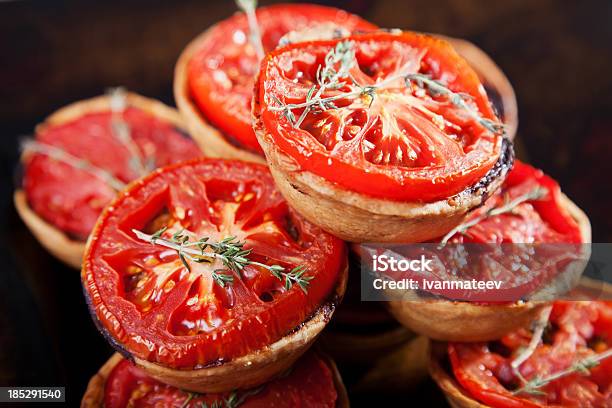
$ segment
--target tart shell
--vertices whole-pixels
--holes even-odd
[[[142,359],[134,356],[111,336],[98,320],[90,305],[90,311],[93,319],[99,330],[114,348],[126,358],[133,362],[150,376],[161,382],[178,388],[201,393],[217,393],[241,389],[253,388],[266,382],[281,374],[295,363],[299,357],[307,351],[331,319],[336,307],[341,301],[345,293],[349,267],[345,267],[339,277],[335,292],[331,295],[329,300],[318,308],[314,314],[291,332],[272,344],[243,356],[227,361],[220,361],[214,362],[205,367],[190,369],[176,369]],[[90,302],[86,295],[86,301]]]
[[[54,256],[66,264],[76,269],[80,269],[85,246],[85,242],[73,238],[55,226],[49,223],[32,210],[28,203],[25,192],[21,189],[17,189],[13,195],[14,204],[20,217],[41,245]],[[86,114],[110,109],[110,96],[99,96],[93,98],[76,102],[62,108],[51,115],[41,124],[37,125],[35,131],[39,133],[50,127],[60,125],[77,119]],[[149,114],[174,125],[178,129],[185,131],[184,123],[176,110],[158,101],[132,93],[127,93],[127,106],[135,107]]]
[[[426,241],[443,235],[460,223],[469,211],[479,206],[496,190],[500,187],[513,160],[512,143],[505,140],[500,160],[479,183],[450,198],[429,203],[401,202],[376,198],[344,189],[311,172],[301,170],[291,158],[281,152],[273,143],[270,135],[266,134],[260,117],[257,116],[259,102],[257,92],[253,99],[254,130],[266,156],[270,170],[279,189],[291,206],[311,222],[334,235],[351,242],[392,242],[413,243]]]
[[[388,301],[389,312],[402,324],[418,333],[426,336],[435,340],[461,342],[484,341],[497,339],[516,328],[529,325],[536,317],[539,311],[546,303],[536,301],[521,303],[494,305],[480,305],[468,302],[456,302],[441,300],[433,300],[421,299],[417,301]],[[591,243],[591,227],[588,217],[571,201],[565,195],[561,195],[561,204],[566,210],[577,222],[581,232],[583,243]],[[584,263],[580,263],[569,272],[571,283],[576,283],[583,271]]]
[[[210,157],[219,158],[235,159],[265,164],[264,158],[258,154],[240,148],[229,142],[222,132],[206,121],[196,104],[190,96],[188,84],[188,65],[190,61],[200,48],[202,43],[205,42],[212,29],[212,27],[202,33],[189,43],[180,55],[175,67],[173,87],[175,99],[178,108],[192,137],[201,145],[205,154]]]
[[[114,353],[109,359],[90,380],[81,402],[81,408],[103,408],[105,385],[108,377],[115,366],[122,360],[122,356],[118,353]],[[338,397],[336,408],[348,408],[349,404],[348,395],[340,374],[334,361],[323,355],[319,354],[331,370]]]

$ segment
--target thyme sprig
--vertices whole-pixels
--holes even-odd
[[[113,176],[111,172],[96,166],[89,161],[73,155],[61,148],[53,145],[33,140],[24,140],[21,145],[22,151],[26,153],[30,152],[44,155],[58,161],[66,164],[72,167],[86,172],[96,177],[105,183],[114,190],[119,191],[125,187],[125,183]]]
[[[511,200],[506,199],[502,205],[493,207],[488,210],[479,216],[472,218],[465,222],[460,224],[447,233],[440,242],[441,244],[445,244],[456,234],[464,235],[472,227],[484,220],[488,218],[507,213],[512,213],[515,211],[516,207],[525,202],[530,201],[539,200],[547,195],[548,191],[545,187],[538,186],[528,192]]]
[[[505,130],[503,124],[481,116],[477,110],[471,107],[468,103],[474,98],[466,93],[458,93],[451,90],[441,81],[432,79],[430,75],[414,73],[405,76],[406,86],[413,82],[420,88],[426,88],[433,97],[446,96],[454,106],[467,112],[471,116],[480,124],[492,133],[501,133]]]
[[[519,368],[535,351],[541,340],[545,330],[548,324],[550,315],[552,311],[552,305],[546,305],[539,313],[537,319],[533,322],[532,329],[533,334],[527,347],[522,350],[511,362],[511,366],[516,375],[523,381],[525,380],[520,373]]]
[[[284,283],[285,288],[289,291],[296,283],[303,292],[307,292],[312,276],[306,276],[307,268],[303,265],[299,265],[288,271],[285,267],[276,264],[268,265],[248,259],[252,249],[244,249],[245,241],[239,241],[235,236],[227,237],[217,242],[211,241],[209,237],[204,237],[194,241],[183,230],[175,232],[169,239],[162,237],[168,227],[164,227],[152,234],[147,234],[136,229],[132,230],[138,239],[149,243],[166,247],[177,251],[179,258],[187,270],[192,271],[189,261],[199,263],[212,263],[214,259],[220,260],[226,268],[232,271],[240,277],[243,269],[248,265],[258,266],[267,270],[275,277]],[[223,287],[227,284],[233,284],[233,275],[226,274],[218,269],[212,272],[212,277],[219,286]]]
[[[363,99],[371,106],[379,90],[386,89],[400,79],[404,79],[404,85],[408,88],[413,84],[419,88],[427,90],[432,97],[445,96],[452,105],[467,112],[471,117],[488,130],[494,133],[504,133],[504,128],[503,124],[484,117],[469,102],[473,99],[471,95],[452,91],[446,84],[439,80],[432,79],[430,75],[411,72],[413,65],[408,63],[399,68],[398,72],[372,85],[360,85],[349,72],[355,63],[354,41],[342,41],[326,54],[323,65],[318,66],[316,75],[317,83],[310,88],[306,97],[305,102],[286,104],[276,97],[272,97],[277,106],[271,106],[269,110],[280,112],[287,118],[294,127],[299,127],[307,115],[313,111],[324,111],[330,109],[338,109],[334,102],[344,99]],[[335,95],[323,97],[323,93],[328,90],[337,90],[347,85],[353,85],[354,89],[344,92],[340,92]],[[300,117],[296,119],[294,110],[303,109]],[[335,68],[339,63],[339,69]]]
[[[531,380],[521,387],[513,391],[513,394],[524,394],[541,395],[546,394],[540,389],[553,381],[575,373],[581,373],[585,375],[590,374],[590,370],[598,365],[603,360],[612,357],[612,349],[609,349],[604,352],[586,357],[575,362],[567,368],[542,378],[538,377]]]
[[[237,6],[246,14],[249,27],[249,41],[254,48],[259,61],[262,60],[265,55],[262,40],[261,31],[256,16],[257,0],[235,0]]]
[[[124,119],[123,115],[127,105],[127,91],[122,87],[111,88],[106,92],[110,99],[111,117],[111,128],[114,136],[128,151],[130,155],[128,164],[133,171],[140,176],[144,176],[155,169],[155,160],[143,160],[141,150],[133,139],[131,129],[129,125]]]

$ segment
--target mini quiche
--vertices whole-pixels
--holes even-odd
[[[186,135],[179,115],[175,110],[157,101],[116,89],[107,95],[77,102],[63,108],[48,117],[45,122],[37,126],[34,139],[25,142],[22,163],[24,172],[22,189],[17,190],[14,195],[15,205],[21,218],[41,244],[56,257],[71,266],[80,268],[85,242],[103,208],[131,181],[148,173],[157,167],[184,160],[197,158],[202,155],[196,143]]]
[[[264,165],[217,159],[204,159],[165,167],[131,185],[101,215],[88,243],[82,273],[84,291],[94,320],[103,334],[116,349],[153,377],[166,384],[197,392],[223,392],[257,386],[282,373],[306,350],[329,321],[346,288],[347,264],[345,243],[304,219],[291,209],[275,187],[270,173]]]
[[[271,51],[263,61],[255,90],[253,106],[254,128],[277,184],[291,205],[313,223],[346,240],[356,242],[421,242],[443,235],[461,222],[468,212],[481,205],[502,183],[513,159],[513,150],[476,74],[446,41],[422,34],[392,31],[354,35],[344,39],[297,43]]]
[[[254,81],[263,53],[275,48],[281,39],[285,42],[293,42],[302,38],[340,36],[363,30],[373,30],[375,26],[354,15],[338,9],[308,4],[280,4],[257,9],[251,14],[239,13],[214,25],[191,42],[182,53],[176,65],[174,81],[174,92],[178,107],[194,137],[202,141],[207,155],[213,157],[235,158],[244,160],[264,162],[262,151],[252,129],[250,112]],[[301,31],[300,36],[289,32]]]
[[[484,343],[466,343],[434,344],[431,354],[430,365],[431,375],[445,394],[452,408],[512,408],[517,407],[534,408],[553,407],[557,408],[566,407],[600,408],[612,406],[612,302],[596,301],[556,301],[553,306],[542,338],[532,342],[534,334],[525,327],[508,334],[497,340]],[[532,343],[537,346],[529,348]]]
[[[307,353],[283,376],[266,384],[253,389],[214,394],[200,394],[182,390],[162,383],[148,376],[145,372],[117,354],[113,355],[90,381],[81,403],[81,408],[110,408],[143,407],[191,408],[214,407],[220,408],[297,407],[345,408],[349,406],[345,388],[339,373],[333,361],[313,353]]]
[[[578,244],[580,252],[585,249],[580,243],[591,243],[591,227],[587,216],[560,191],[559,184],[541,171],[521,162],[516,161],[501,190],[487,201],[485,205],[472,213],[466,222],[443,238],[441,242],[458,243],[506,244],[510,243],[527,244],[547,243]],[[533,301],[523,302],[457,302],[434,297],[419,296],[417,301],[392,301],[388,303],[390,312],[405,326],[432,339],[450,341],[483,341],[496,339],[514,329],[527,325],[534,319],[545,304]],[[519,271],[511,275],[499,275],[496,279],[504,279],[506,288],[511,289],[525,284]],[[576,267],[568,268],[573,277],[580,277],[584,265],[581,261]],[[535,279],[529,271],[524,278]],[[496,268],[495,273],[502,274],[502,268]],[[492,211],[503,207],[505,211]],[[571,246],[561,246],[561,251]]]

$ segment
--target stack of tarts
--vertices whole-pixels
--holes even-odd
[[[117,352],[91,380],[82,405],[95,407],[156,406],[346,406],[346,394],[332,362],[308,349],[329,322],[346,289],[348,269],[346,241],[354,243],[590,243],[590,225],[585,215],[562,193],[554,180],[528,165],[514,161],[512,139],[517,126],[516,101],[507,79],[488,57],[469,43],[399,30],[384,31],[342,10],[310,5],[279,5],[255,10],[254,2],[238,1],[244,11],[212,27],[188,45],[176,65],[174,89],[180,115],[197,144],[184,136],[182,120],[169,108],[137,96],[119,92],[64,108],[37,129],[36,139],[26,144],[24,188],[14,195],[20,215],[45,247],[70,265],[81,266],[84,292],[95,324]],[[530,302],[482,303],[456,302],[432,292],[418,299],[389,302],[389,311],[403,326],[436,340],[456,342],[448,346],[453,375],[432,353],[432,374],[455,405],[469,407],[450,393],[496,407],[498,400],[518,401],[524,405],[571,401],[571,393],[592,392],[594,405],[609,398],[609,378],[597,371],[562,396],[511,399],[516,378],[528,385],[535,381],[532,366],[543,367],[549,344],[535,345],[516,372],[507,373],[507,359],[526,340],[521,328],[549,312],[560,346],[576,346],[563,362],[601,351],[600,336],[609,339],[609,304],[591,303],[581,306]],[[503,279],[510,286],[520,278],[508,272]],[[199,147],[212,158],[200,158]],[[410,337],[402,327],[402,342]],[[582,337],[565,338],[578,331]]]

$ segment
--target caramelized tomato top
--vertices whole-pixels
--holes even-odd
[[[515,207],[513,211],[485,218],[462,234],[458,234],[451,238],[449,242],[462,243],[582,243],[583,239],[578,225],[561,203],[561,192],[557,182],[539,170],[519,161],[515,161],[513,169],[509,173],[502,188],[492,197],[486,201],[485,205],[472,213],[466,222],[480,217],[494,207],[499,207],[520,197],[527,195],[535,189],[542,188],[546,191],[545,195],[536,200],[525,201]]]
[[[259,61],[254,48],[249,40],[249,27],[245,13],[238,13],[209,29],[197,52],[188,64],[188,87],[192,97],[207,120],[240,146],[255,152],[262,153],[251,126],[251,103],[254,81],[259,68]],[[364,30],[373,30],[375,26],[356,16],[339,9],[305,4],[283,4],[256,9],[256,14],[262,37],[265,52],[274,49],[284,35],[293,30],[300,30],[324,23],[328,26],[336,26],[349,32]]]
[[[31,208],[48,222],[77,239],[85,240],[93,227],[100,212],[116,195],[116,190],[110,185],[89,172],[46,155],[38,153],[27,153],[23,185]],[[75,158],[86,161],[101,170],[105,170],[121,182],[127,183],[141,176],[132,167],[133,159],[126,145],[119,140],[112,127],[113,113],[108,111],[86,114],[72,121],[58,125],[45,128],[36,134],[36,141],[61,149]],[[131,128],[131,136],[140,151],[143,161],[154,167],[162,166],[179,161],[199,157],[201,154],[196,144],[172,125],[136,108],[129,108],[122,113],[122,120]]]
[[[127,407],[140,408],[162,406],[168,408],[196,408],[204,406],[239,406],[243,408],[256,408],[327,407],[331,408],[336,406],[337,396],[332,370],[321,358],[310,352],[298,361],[288,374],[261,387],[248,391],[219,394],[198,394],[186,392],[159,382],[147,376],[145,372],[124,360],[117,364],[107,379],[104,392],[104,407],[109,408],[123,408]],[[238,402],[238,405],[230,405],[227,401]]]
[[[346,264],[344,243],[304,220],[289,208],[276,188],[266,166],[219,160],[201,160],[160,169],[129,188],[103,213],[95,229],[85,258],[82,276],[91,310],[103,329],[124,349],[140,358],[172,367],[197,367],[242,356],[274,342],[300,325],[330,297]],[[245,243],[244,249],[250,249],[249,260],[268,265],[281,265],[289,270],[297,266],[307,267],[305,275],[311,279],[306,293],[298,285],[288,288],[267,269],[250,263],[238,274],[231,271],[217,258],[211,263],[189,262],[190,270],[184,266],[175,250],[138,240],[133,229],[151,233],[167,226],[162,238],[168,239],[179,230],[195,240],[206,237],[213,243],[232,236]],[[213,272],[233,276],[233,283],[222,286],[213,279]]]
[[[446,41],[415,33],[406,32],[400,34],[378,33],[350,36],[348,40],[318,41],[294,44],[271,52],[263,61],[257,88],[260,118],[268,140],[282,153],[292,158],[300,168],[314,173],[351,191],[391,200],[428,202],[447,198],[464,190],[478,181],[491,169],[500,156],[503,136],[499,133],[482,125],[483,121],[498,123],[485,92],[476,74]],[[320,96],[327,98],[337,97],[331,107],[314,106],[301,120],[292,121],[279,107],[290,104],[301,104],[316,95],[320,87],[319,75],[326,65],[326,57],[337,48],[339,42],[348,43],[354,53],[343,66],[349,66],[348,74],[341,75],[337,86],[326,88]],[[415,79],[418,74],[453,92],[454,98]],[[302,117],[305,107],[293,109],[293,117]],[[379,87],[372,97],[365,92],[369,86]],[[331,65],[339,73],[343,65],[340,60]],[[413,75],[414,80],[404,81],[407,75]],[[343,93],[352,93],[353,97],[342,97]]]
[[[578,371],[555,380],[540,388],[541,393],[513,393],[523,384],[510,365],[514,355],[529,344],[531,332],[525,328],[504,337],[498,341],[486,344],[480,343],[450,344],[448,349],[454,375],[460,385],[476,399],[489,406],[496,408],[533,407],[610,407],[612,400],[612,357],[603,360],[586,374]],[[612,347],[612,302],[563,302],[559,301],[554,304],[548,328],[545,332],[543,341],[534,352],[519,368],[520,375],[528,381],[536,378],[545,378],[568,368],[578,361],[595,354],[604,352]]]

